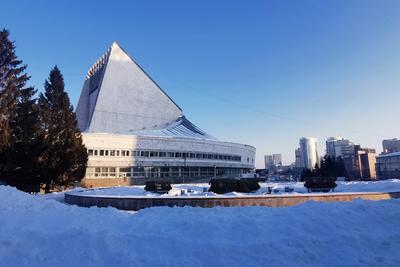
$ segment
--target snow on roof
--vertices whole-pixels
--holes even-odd
[[[217,140],[216,138],[208,134],[196,126],[191,122],[183,115],[176,120],[170,123],[162,125],[161,126],[149,129],[145,129],[136,131],[132,131],[131,134],[139,135],[154,136],[163,136],[185,138],[203,139],[212,140]]]

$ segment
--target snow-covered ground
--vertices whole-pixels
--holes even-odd
[[[321,203],[311,202],[288,208],[269,208],[265,207],[197,208],[190,207],[178,208],[161,207],[145,209],[133,214],[110,208],[83,208],[66,205],[47,197],[26,194],[10,187],[0,186],[0,266],[212,266],[400,266],[400,199],[381,201],[358,201],[339,203]]]
[[[75,190],[75,194],[88,195],[99,195],[130,196],[162,197],[186,196],[217,196],[217,194],[211,192],[207,192],[209,185],[205,183],[203,184],[178,184],[172,185],[173,188],[168,195],[160,195],[145,191],[143,186],[116,187],[110,188],[101,188],[85,190],[86,189]],[[390,180],[369,182],[337,182],[338,186],[334,189],[336,193],[351,192],[400,192],[400,180],[394,179]],[[234,192],[225,194],[223,196],[246,195],[264,195],[268,190],[268,186],[276,190],[272,194],[302,194],[307,193],[307,190],[301,182],[288,182],[284,183],[260,183],[261,188],[257,192],[248,194]],[[290,193],[285,192],[285,187],[293,188],[295,190]],[[182,188],[184,193],[182,195]]]

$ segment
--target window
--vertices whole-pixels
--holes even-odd
[[[150,151],[150,155],[149,153],[150,157],[158,157],[158,152],[154,151]]]
[[[105,156],[108,156],[108,152],[110,151],[106,150],[105,151]]]
[[[97,156],[98,154],[98,150],[94,150],[94,155]]]
[[[196,156],[196,154],[194,153],[190,153],[189,157],[191,158],[195,158]]]
[[[176,158],[178,158],[182,157],[182,153],[178,152],[176,152],[175,155]]]
[[[182,153],[183,158],[188,158],[188,153]]]
[[[100,150],[99,153],[100,156],[104,156],[104,150]]]
[[[110,150],[110,156],[115,156],[115,150]]]
[[[167,157],[175,157],[175,153],[173,152],[167,152]]]
[[[110,167],[109,170],[109,176],[114,177],[116,176],[116,168],[114,167]]]
[[[88,150],[88,155],[91,156],[93,156],[93,150],[91,149]]]
[[[121,150],[121,156],[125,156],[125,152],[127,152],[125,150]]]
[[[166,157],[166,152],[160,152],[158,153],[159,157]]]
[[[101,176],[103,177],[107,177],[108,175],[108,168],[104,167],[102,167],[101,170]]]
[[[120,151],[118,150],[116,150],[116,156],[120,156]]]
[[[126,151],[126,156],[129,156],[130,155],[130,151]]]

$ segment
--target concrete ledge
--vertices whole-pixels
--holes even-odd
[[[101,207],[114,207],[123,210],[138,210],[151,207],[164,206],[172,207],[176,206],[180,207],[187,206],[208,208],[218,206],[224,207],[239,206],[260,206],[277,207],[294,206],[308,201],[329,202],[340,201],[338,202],[351,201],[355,199],[372,200],[384,200],[396,198],[400,198],[400,192],[392,192],[390,193],[338,193],[316,194],[292,195],[273,195],[251,196],[222,196],[200,197],[147,197],[125,196],[116,196],[82,195],[71,193],[65,193],[65,202],[69,204],[76,205],[83,207],[90,207],[94,206]]]

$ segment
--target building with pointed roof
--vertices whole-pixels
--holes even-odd
[[[100,57],[87,73],[76,111],[79,127],[83,133],[83,140],[88,149],[89,159],[86,175],[83,183],[87,186],[100,186],[142,184],[147,180],[156,178],[169,180],[173,182],[204,181],[217,176],[235,176],[254,169],[255,148],[251,146],[221,141],[210,135],[192,123],[183,115],[183,111],[166,93],[115,41],[107,52]]]

